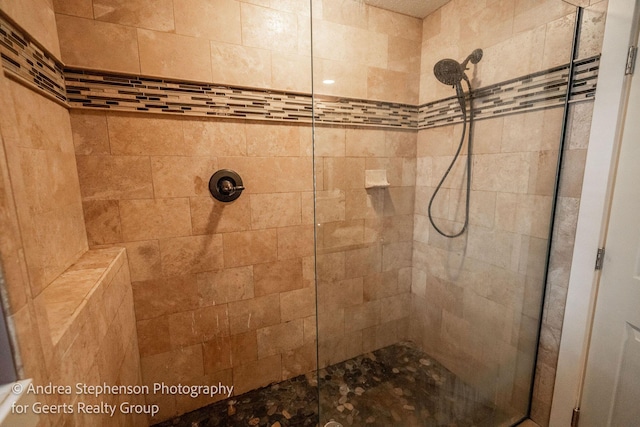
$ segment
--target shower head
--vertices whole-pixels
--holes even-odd
[[[483,53],[482,49],[475,49],[466,59],[463,63],[464,66],[469,60],[472,64],[477,64],[482,58],[483,57]]]
[[[455,86],[455,85],[460,83],[464,76],[464,70],[460,64],[456,60],[450,59],[442,59],[435,64],[434,69],[434,73],[436,78],[441,82],[447,85]]]
[[[482,58],[484,52],[480,49],[475,49],[462,63],[458,63],[456,60],[450,59],[443,59],[437,62],[434,67],[434,73],[437,79],[441,82],[448,85],[455,86],[459,84],[463,79],[468,81],[465,71],[468,63],[477,64]]]

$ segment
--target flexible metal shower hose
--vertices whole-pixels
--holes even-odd
[[[435,198],[456,162],[460,154],[464,144],[467,127],[467,116],[465,98],[461,83],[456,85],[456,89],[458,100],[461,106],[463,123],[463,129],[459,144],[453,159],[440,181],[431,197],[428,207],[428,216],[431,224],[438,233],[443,236],[449,238],[453,238],[461,236],[467,228],[469,221],[470,199],[471,174],[472,158],[472,135],[473,113],[473,98],[471,95],[471,87],[469,81],[465,79],[469,90],[470,98],[470,107],[468,141],[467,166],[466,175],[466,189],[465,218],[462,228],[456,233],[452,234],[448,234],[440,229],[435,223],[432,213],[432,206]]]

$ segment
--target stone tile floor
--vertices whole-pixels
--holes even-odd
[[[469,386],[463,383],[436,361],[427,356],[410,343],[399,343],[331,366],[310,374],[301,376],[221,401],[156,425],[160,427],[178,426],[193,427],[232,427],[239,426],[294,427],[318,426],[318,411],[320,406],[320,427],[333,420],[345,426],[450,427],[493,427],[513,424],[517,419],[510,420],[490,406],[483,403],[477,393]]]

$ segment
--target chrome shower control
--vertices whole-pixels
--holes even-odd
[[[221,169],[213,174],[209,181],[209,190],[212,196],[216,199],[223,202],[231,202],[237,199],[245,188],[241,178],[235,171],[227,169]]]

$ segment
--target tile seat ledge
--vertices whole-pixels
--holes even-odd
[[[108,302],[104,297],[106,289],[111,283],[116,274],[126,263],[126,252],[124,248],[116,247],[91,249],[86,252],[42,292],[40,300],[48,321],[52,343],[56,347],[62,344],[64,349],[72,342],[80,329],[89,318],[96,315],[103,318]]]

